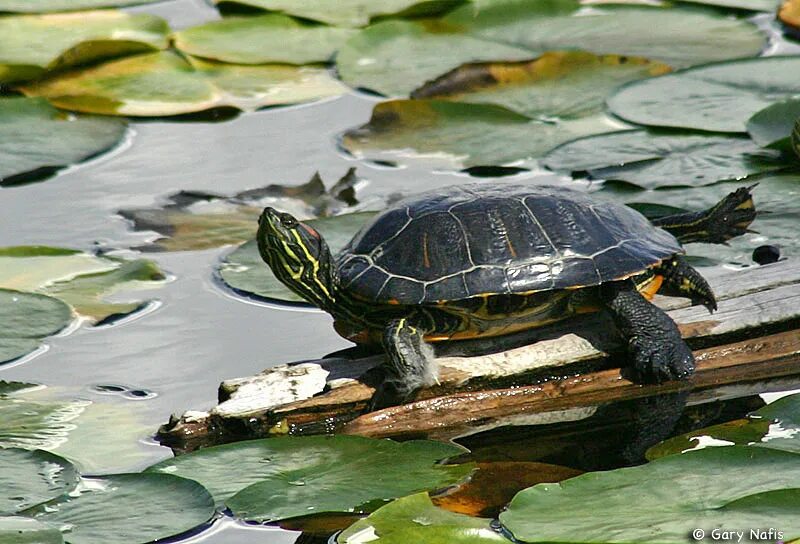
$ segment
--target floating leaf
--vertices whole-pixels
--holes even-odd
[[[115,7],[153,3],[161,0],[0,0],[0,12],[38,13],[49,12],[82,10],[98,8]]]
[[[340,46],[353,34],[354,30],[317,25],[305,25],[290,17],[278,14],[268,14],[262,16],[229,18],[180,31],[174,34],[174,46],[187,54],[230,63],[249,64],[283,63],[294,64],[321,63],[329,61]]]
[[[305,302],[301,298],[286,287],[273,275],[269,268],[260,257],[256,241],[252,240],[242,245],[225,257],[220,265],[219,272],[221,278],[230,287],[241,292],[269,299],[296,302]],[[306,223],[322,234],[333,253],[338,252],[375,213],[369,212],[362,212],[306,221]]]
[[[800,72],[800,56],[784,56],[741,60],[698,67],[627,85],[610,98],[608,103],[613,113],[631,122],[646,125],[673,127],[722,132],[746,132],[746,122],[757,112],[778,100],[800,94],[800,80],[794,75]]]
[[[765,449],[733,446],[728,448],[715,448],[662,458],[641,466],[587,474],[556,484],[541,484],[520,492],[500,516],[501,523],[518,539],[525,542],[554,542],[584,543],[604,542],[625,543],[658,542],[663,544],[684,543],[693,529],[713,527],[779,527],[787,541],[800,536],[800,458],[795,454]],[[587,497],[591,497],[591,508],[586,508]]]
[[[290,104],[339,95],[344,91],[343,85],[332,78],[326,70],[314,67],[298,67],[283,65],[269,65],[249,66],[210,62],[193,59],[191,64],[175,52],[161,52],[127,58],[84,69],[66,73],[23,87],[26,94],[48,98],[54,104],[65,109],[113,115],[148,116],[170,116],[202,111],[225,106],[247,110],[272,105]]]
[[[426,84],[412,93],[412,98],[433,98],[453,100],[463,102],[493,104],[504,107],[532,118],[552,119],[556,118],[567,119],[584,117],[603,111],[607,95],[624,83],[669,72],[669,67],[643,59],[612,55],[598,56],[591,53],[574,51],[570,52],[548,52],[534,60],[512,63],[495,63],[473,64],[462,66]]]
[[[0,514],[12,514],[53,498],[69,491],[77,484],[78,475],[75,469],[66,459],[42,450],[31,451],[13,448],[0,448]]]
[[[0,396],[4,396],[16,393],[23,391],[34,389],[40,387],[40,385],[21,382],[8,381],[0,380]]]
[[[29,518],[17,516],[7,517],[0,516],[0,541],[4,544],[63,544],[63,539],[59,530],[48,526]]]
[[[179,534],[207,522],[214,513],[214,502],[208,492],[197,482],[170,474],[119,474],[98,478],[84,479],[77,490],[49,501],[26,512],[36,520],[54,525],[68,528],[66,536],[70,544],[142,544]]]
[[[800,120],[800,97],[793,99],[778,102],[759,111],[747,121],[747,130],[751,138],[759,145],[763,147],[788,146],[795,123]]]
[[[366,508],[368,503],[394,498],[422,490],[447,486],[465,477],[473,469],[472,465],[439,466],[434,463],[438,460],[463,453],[461,448],[433,441],[410,441],[401,443],[353,436],[335,436],[289,437],[247,441],[207,448],[156,464],[147,471],[174,474],[197,480],[208,488],[218,503],[224,502],[238,518],[262,521],[273,520],[326,512],[352,512]]]
[[[602,115],[591,115],[587,117],[550,122],[534,120],[499,106],[434,100],[391,100],[376,105],[369,123],[345,133],[342,140],[342,146],[356,157],[392,161],[400,159],[417,158],[437,159],[449,167],[462,168],[491,165],[504,166],[524,166],[526,161],[539,157],[561,143],[586,135],[611,131],[616,127]]]
[[[402,16],[406,14],[413,15],[440,13],[463,2],[459,0],[338,0],[334,2],[327,0],[304,0],[300,2],[293,0],[213,0],[217,4],[237,4],[259,8],[272,11],[277,11],[302,18],[340,26],[349,26],[356,27],[368,24],[373,17],[380,16],[395,15]]]
[[[712,426],[672,438],[653,447],[647,453],[648,459],[655,459],[673,454],[716,446],[742,445],[800,453],[800,394],[794,394],[779,399],[752,413],[746,418]]]
[[[144,287],[152,287],[154,283],[166,279],[162,271],[151,261],[140,259],[130,261],[109,257],[101,257],[78,253],[59,253],[59,248],[33,247],[0,248],[0,288],[7,288],[38,292],[56,297],[68,303],[81,315],[96,323],[135,312],[147,304],[141,301],[120,303],[105,302],[104,297],[122,290],[129,290]]]
[[[24,15],[0,17],[0,34],[3,38],[3,47],[0,51],[0,82],[8,83],[39,78],[46,72],[89,63],[104,59],[162,49],[167,46],[167,34],[169,30],[165,21],[155,16],[144,14],[131,14],[115,11],[91,11],[87,12],[40,15]],[[0,12],[3,8],[4,2],[0,2]]]
[[[296,186],[274,184],[241,192],[231,196],[192,192],[181,192],[169,197],[169,203],[160,208],[120,210],[120,215],[133,222],[135,230],[150,230],[158,232],[162,237],[147,245],[139,248],[145,251],[176,251],[205,249],[240,243],[253,238],[257,229],[257,220],[264,207],[268,205],[289,212],[301,219],[339,214],[349,206],[356,206],[355,185],[360,179],[355,175],[355,169],[351,169],[328,190],[319,175],[315,174],[309,182]]]
[[[12,184],[32,176],[39,177],[65,166],[83,161],[116,145],[125,136],[126,124],[118,120],[86,117],[68,118],[42,99],[20,98],[1,98],[0,103],[0,184]]]
[[[749,11],[774,12],[780,0],[679,0],[684,2],[708,5],[716,7],[728,8]]]
[[[57,299],[39,294],[27,293],[5,289],[0,289],[0,362],[5,362],[19,358],[37,349],[42,339],[58,332],[68,325],[72,320],[72,312],[69,306]]]
[[[0,448],[46,449],[54,450],[66,442],[71,431],[75,429],[75,422],[91,403],[84,400],[77,400],[69,402],[59,401],[46,402],[29,400],[23,396],[0,397]],[[86,447],[93,447],[90,443]]]
[[[468,4],[452,12],[439,21],[384,21],[364,29],[345,44],[337,56],[338,71],[344,81],[354,87],[363,87],[390,96],[405,96],[426,82],[463,64],[476,62],[530,60],[547,51],[583,50],[598,54],[612,54],[647,58],[677,67],[758,54],[765,43],[765,37],[750,23],[731,19],[720,14],[675,8],[655,8],[626,6],[600,7],[578,14],[579,3],[568,0],[539,1],[521,0],[500,0],[479,6]]]
[[[793,129],[791,137],[791,144],[794,151],[798,158],[800,158],[800,117],[795,123],[794,129]]]
[[[358,521],[336,537],[337,544],[360,544],[373,541],[377,544],[404,544],[413,542],[431,544],[507,544],[511,542],[490,527],[490,519],[478,518],[450,512],[434,506],[426,493],[420,493],[398,499],[379,509],[366,518]]]
[[[761,149],[748,138],[732,136],[662,133],[645,130],[631,130],[583,138],[569,142],[551,151],[542,161],[545,166],[553,170],[571,172],[587,172],[592,178],[625,181],[647,189],[671,186],[699,186],[712,184],[721,180],[733,180],[786,167],[777,151]]]

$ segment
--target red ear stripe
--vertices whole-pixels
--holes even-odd
[[[312,236],[317,239],[320,239],[320,235],[316,230],[309,226],[303,223],[299,224]]]

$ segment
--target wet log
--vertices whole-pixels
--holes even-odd
[[[242,439],[284,434],[312,434],[338,432],[377,437],[450,439],[508,425],[528,425],[587,417],[600,405],[677,391],[689,391],[689,404],[800,387],[800,260],[787,260],[761,267],[721,272],[708,278],[719,299],[719,310],[713,314],[682,299],[656,297],[655,302],[674,318],[697,358],[697,372],[691,380],[648,386],[635,385],[620,375],[622,345],[609,319],[602,314],[583,316],[546,328],[498,339],[436,344],[441,384],[419,392],[414,402],[372,413],[364,413],[374,389],[371,369],[383,362],[383,355],[355,356],[348,354],[278,366],[251,377],[227,381],[220,386],[219,404],[209,411],[189,412],[168,422],[158,431],[161,442],[179,450]]]

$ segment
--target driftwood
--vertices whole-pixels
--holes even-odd
[[[656,297],[656,303],[668,311],[695,352],[698,373],[689,381],[649,386],[635,385],[620,375],[621,344],[610,321],[602,314],[583,316],[546,328],[494,340],[437,344],[440,385],[421,391],[412,403],[364,414],[373,390],[370,369],[383,362],[383,355],[341,356],[277,366],[251,377],[222,382],[218,405],[209,411],[188,412],[164,425],[159,432],[161,442],[180,450],[241,439],[283,434],[313,434],[333,432],[379,437],[451,439],[502,426],[538,424],[589,417],[597,407],[612,402],[653,396],[674,391],[689,391],[689,405],[800,386],[800,260],[787,260],[762,267],[723,272],[708,278],[719,299],[719,310],[713,314],[682,299]]]

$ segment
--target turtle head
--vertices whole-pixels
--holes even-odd
[[[332,257],[327,244],[319,233],[311,227],[299,221],[290,214],[266,207],[260,216],[257,240],[260,255],[278,279],[299,296],[323,309],[329,309],[334,302],[333,297],[334,287]]]

